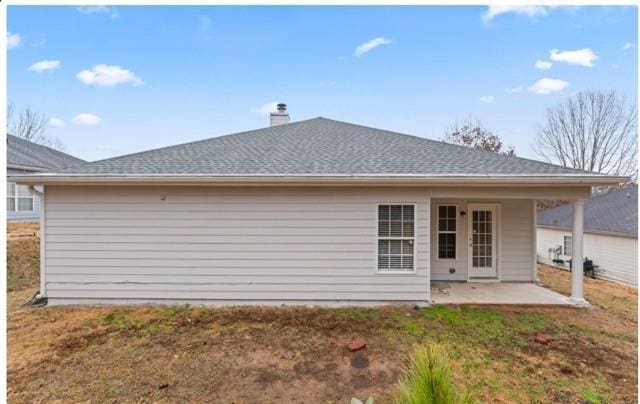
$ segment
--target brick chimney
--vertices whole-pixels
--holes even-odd
[[[278,103],[277,106],[277,112],[270,113],[270,126],[275,126],[290,123],[290,117],[287,111],[287,106],[283,103]]]

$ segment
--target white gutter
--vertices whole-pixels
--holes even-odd
[[[177,174],[121,175],[54,174],[48,173],[38,174],[16,175],[9,177],[10,181],[22,184],[138,184],[176,184],[191,185],[202,184],[213,185],[217,184],[230,185],[267,185],[306,184],[334,185],[345,184],[426,185],[469,185],[473,186],[500,185],[576,185],[590,186],[619,184],[629,181],[627,177],[600,175],[568,174],[562,175],[426,175],[404,174],[364,175],[316,175],[312,174],[288,175],[221,175]]]

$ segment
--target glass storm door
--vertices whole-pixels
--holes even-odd
[[[497,278],[497,206],[492,204],[469,205],[469,278]]]

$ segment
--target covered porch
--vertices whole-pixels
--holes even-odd
[[[445,282],[431,282],[431,303],[436,304],[504,304],[529,305],[576,305],[570,298],[533,283],[519,283],[513,282],[491,283]]]
[[[583,271],[572,271],[572,296],[568,298],[537,285],[536,199],[560,199],[569,200],[573,209],[573,252],[576,257],[583,257],[583,220],[584,200],[590,196],[591,189],[587,187],[549,187],[524,187],[516,190],[501,188],[489,193],[487,189],[462,189],[447,193],[434,192],[431,198],[430,236],[431,260],[430,265],[431,299],[434,304],[551,304],[588,305],[583,296]]]

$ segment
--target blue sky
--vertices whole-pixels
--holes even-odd
[[[535,157],[530,147],[537,125],[542,122],[546,108],[583,89],[615,89],[635,100],[637,87],[637,10],[633,7],[527,7],[507,8],[426,6],[422,7],[222,7],[218,6],[116,7],[8,6],[8,99],[18,108],[28,106],[53,118],[47,132],[63,141],[69,153],[91,160],[266,126],[269,118],[259,110],[274,101],[287,102],[293,121],[322,116],[432,138],[441,138],[447,126],[470,115],[483,121],[521,156]]]

